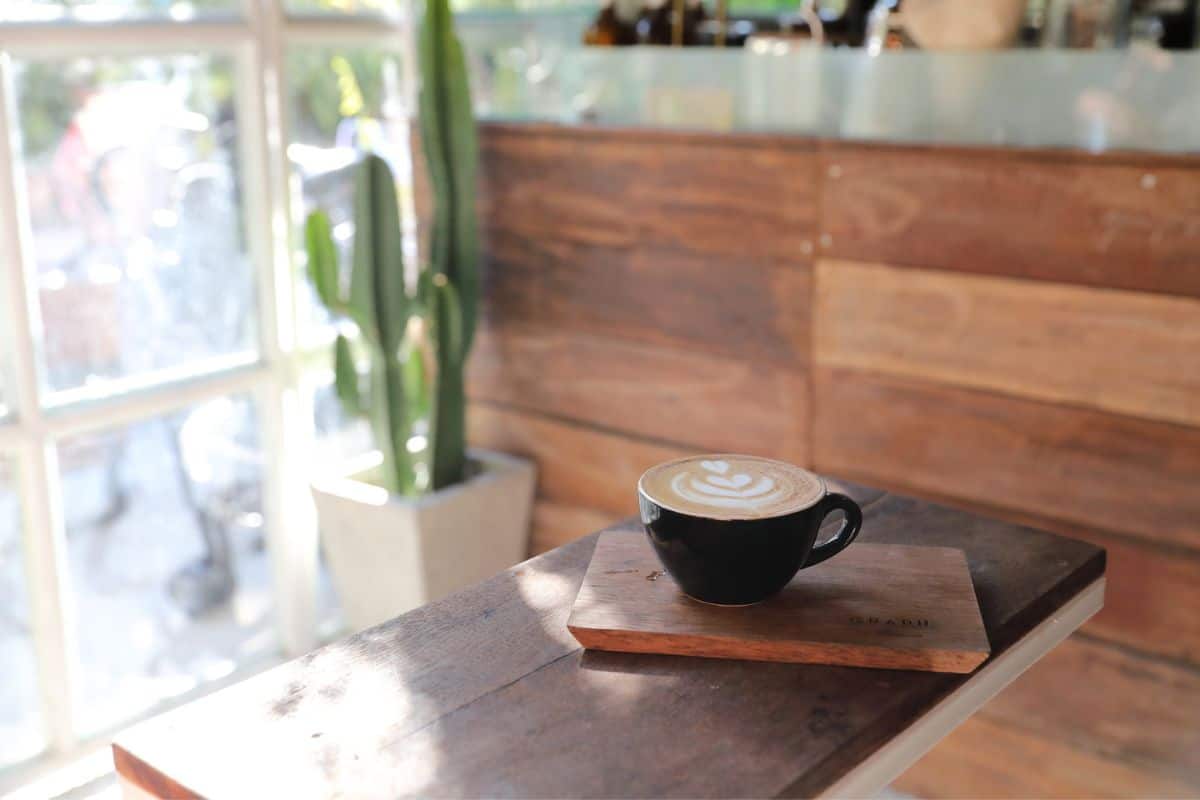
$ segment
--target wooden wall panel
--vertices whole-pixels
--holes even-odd
[[[687,454],[685,450],[597,431],[522,411],[480,403],[471,403],[468,415],[468,439],[474,445],[528,457],[538,465],[538,497],[560,507],[587,508],[621,518],[637,514],[636,486],[639,477],[649,466]]]
[[[1199,791],[1196,731],[1184,716],[1199,701],[1200,617],[1193,612],[1200,578],[1200,320],[1200,160],[1117,160],[1055,154],[808,143],[784,137],[722,136],[490,124],[483,127],[481,209],[488,261],[481,333],[470,369],[471,442],[531,456],[542,465],[531,546],[539,552],[634,513],[633,485],[645,466],[695,450],[749,450],[1090,540],[1109,549],[1107,607],[1073,640],[944,742],[898,784],[922,796],[1195,796]]]
[[[502,331],[484,331],[478,338],[470,365],[468,392],[473,398],[501,402],[523,409],[595,425],[696,450],[757,453],[807,463],[808,387],[804,371],[709,353],[653,346],[611,337],[513,326]]]
[[[497,328],[534,321],[554,330],[590,331],[605,335],[615,332],[627,339],[782,363],[807,361],[808,349],[811,267],[757,262],[749,258],[741,265],[714,263],[703,256],[665,247],[653,241],[619,252],[559,237],[532,237],[517,231],[495,228],[489,232],[490,259],[484,309],[487,323]]]
[[[472,403],[468,416],[468,438],[472,445],[524,456],[538,465],[538,487],[532,522],[530,554],[538,554],[637,514],[636,483],[642,472],[655,464],[685,455],[684,450],[594,430],[538,415],[482,403]]]
[[[743,357],[791,362],[808,357],[809,268],[815,234],[815,152],[801,144],[763,148],[753,139],[656,135],[634,138],[625,133],[564,134],[556,130],[499,128],[489,128],[484,138],[485,235],[488,255],[484,312],[494,327],[535,322],[553,329],[590,330],[655,343],[667,343]]]
[[[654,242],[705,255],[716,264],[768,259],[795,260],[816,227],[816,151],[811,143],[793,138],[591,130],[566,130],[553,126],[488,126],[483,137],[483,181],[488,227],[498,224],[537,236],[552,235],[624,251]]]
[[[833,145],[824,152],[821,230],[833,238],[825,254],[842,258],[1158,292],[1200,297],[1200,172],[1193,168],[1106,164],[1082,158],[1025,156],[1010,152],[945,152],[938,149]]]
[[[1016,798],[1056,798],[1086,800],[1140,797],[1169,798],[1193,798],[1196,788],[1185,781],[1112,759],[1063,743],[1053,737],[1010,727],[985,717],[973,717],[953,732],[892,784],[903,795],[919,798],[954,800],[1012,800]]]
[[[470,371],[470,441],[530,456],[542,465],[532,544],[538,552],[635,513],[633,486],[644,466],[695,450],[749,450],[1088,539],[1109,549],[1107,605],[1085,630],[931,753],[898,786],[923,796],[1195,796],[1199,791],[1196,731],[1182,715],[1199,701],[1200,617],[1192,610],[1200,573],[1200,361],[1196,359],[1200,272],[1200,161],[1149,159],[1145,164],[1058,154],[808,143],[784,137],[722,136],[492,124],[483,127],[482,221],[488,257],[482,327]],[[814,248],[827,261],[814,276]]]
[[[911,380],[848,370],[821,368],[815,371],[814,462],[818,468],[882,486],[913,488],[994,506],[1018,509],[1102,529],[1127,532],[1147,539],[1200,547],[1200,491],[1200,430]]]
[[[628,516],[583,507],[566,505],[540,500],[535,503],[531,528],[530,545],[530,555],[536,555],[558,547],[612,525]]]
[[[1200,795],[1200,727],[1195,724],[1200,707],[1200,673],[1076,636],[1058,646],[978,713],[1012,726],[1036,731],[1114,761],[1136,764],[1152,772],[1190,783],[1193,793]]]
[[[1108,552],[1108,582],[1105,608],[1085,628],[1089,633],[1152,653],[1200,665],[1200,616],[1197,612],[1197,603],[1200,599],[1200,552],[1174,552],[1101,534],[1076,531],[1077,536],[1106,548]]]
[[[1099,408],[1147,418],[1200,426],[1200,300],[1101,289],[823,259],[817,266],[815,304],[815,361],[823,366],[850,367]]]

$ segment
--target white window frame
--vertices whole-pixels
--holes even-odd
[[[5,387],[11,414],[0,426],[0,454],[17,465],[25,569],[46,751],[35,761],[55,761],[79,752],[84,744],[76,732],[77,655],[73,646],[61,481],[56,446],[64,437],[130,424],[232,393],[253,393],[261,420],[264,461],[264,505],[279,637],[285,657],[305,653],[317,644],[316,594],[318,555],[316,520],[307,485],[314,420],[301,364],[305,357],[296,333],[296,273],[292,261],[294,214],[303,207],[286,156],[287,130],[285,55],[288,44],[373,46],[392,49],[400,55],[404,108],[411,108],[414,69],[411,4],[403,3],[397,16],[287,16],[279,0],[240,0],[242,17],[190,22],[158,21],[64,24],[0,23],[0,313],[3,317]],[[234,64],[241,186],[248,253],[256,275],[260,356],[251,363],[241,360],[147,385],[130,384],[121,394],[46,407],[38,371],[40,316],[23,168],[19,157],[12,58],[167,55],[198,52],[229,56]]]

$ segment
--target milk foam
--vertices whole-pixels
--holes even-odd
[[[683,512],[718,518],[756,518],[780,515],[805,508],[817,501],[826,491],[819,476],[782,462],[747,456],[704,456],[669,462],[653,468],[642,476],[639,487],[650,499],[668,508]]]

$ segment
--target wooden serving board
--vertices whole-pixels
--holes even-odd
[[[727,608],[703,604],[684,595],[661,566],[644,533],[614,532],[601,535],[567,623],[570,631],[584,647],[598,650],[964,673],[971,672],[989,656],[990,647],[964,553],[955,548],[856,543],[826,563],[804,570],[778,595],[755,607]]]

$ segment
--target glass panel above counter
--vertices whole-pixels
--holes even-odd
[[[460,15],[460,29],[474,70],[478,113],[486,120],[724,132],[782,133],[824,138],[923,144],[1070,148],[1093,152],[1120,150],[1175,153],[1200,153],[1200,50],[1168,50],[1141,43],[1110,49],[1021,48],[967,51],[818,46],[805,40],[752,39],[743,47],[587,47],[580,43],[597,10],[593,6],[526,12],[476,12]]]

